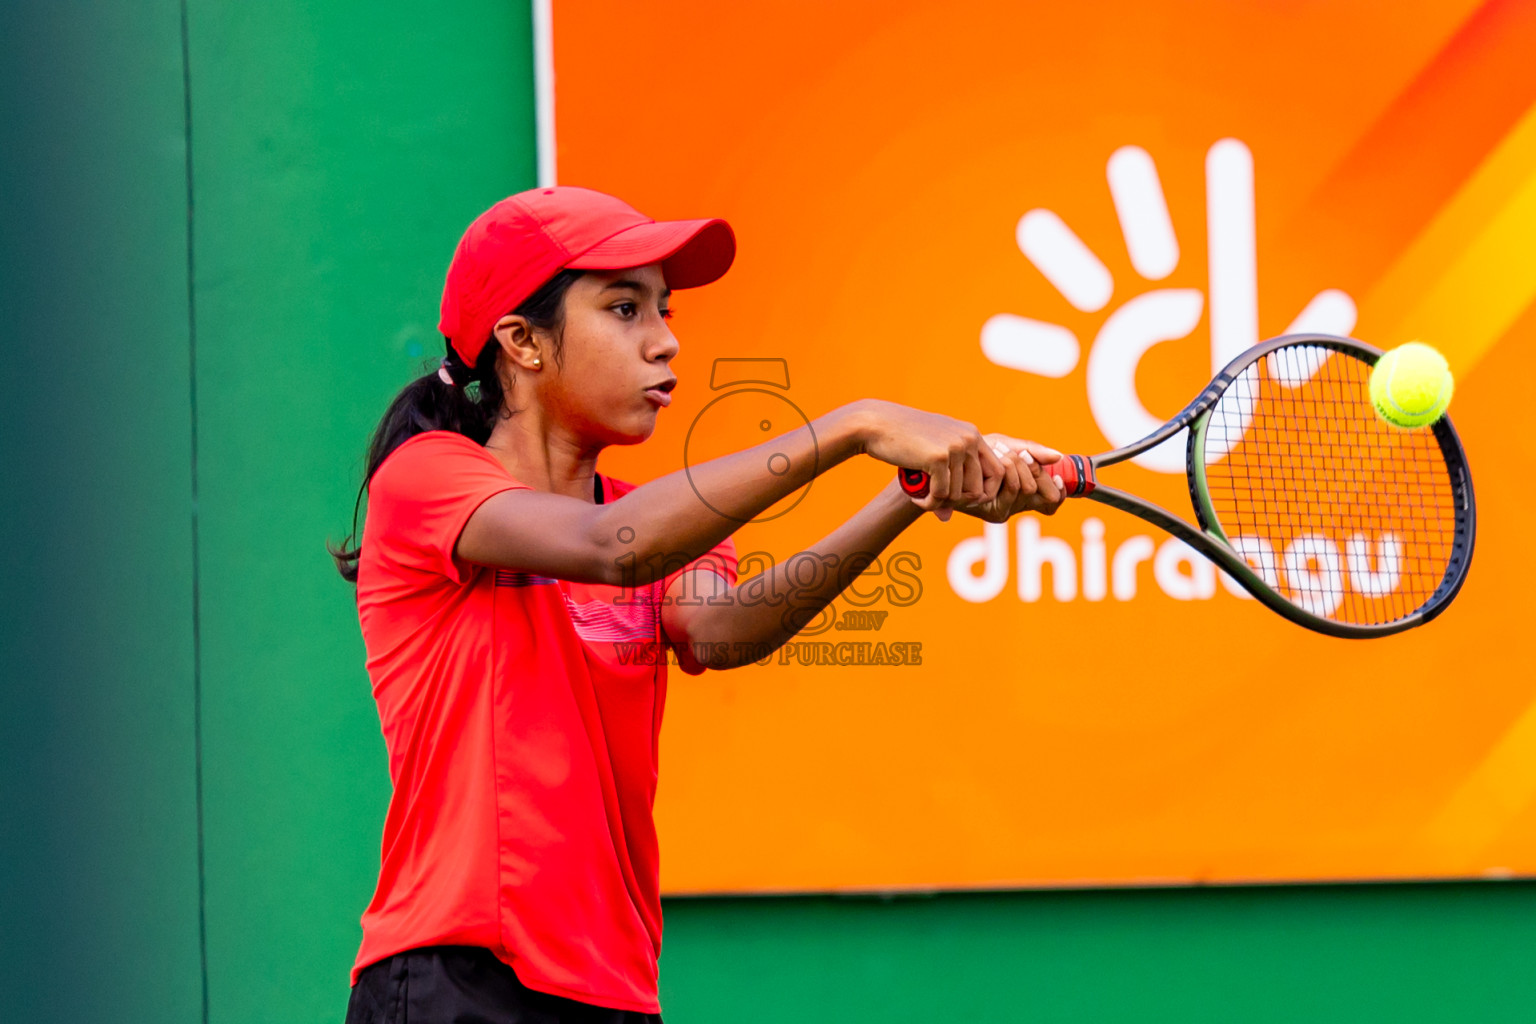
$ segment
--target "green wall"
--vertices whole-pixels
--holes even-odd
[[[195,693],[185,160],[179,13],[175,4],[102,3],[0,4],[0,316],[3,347],[0,621],[0,959],[8,967],[0,1018],[18,1021],[198,1020],[201,1014],[194,709]]]
[[[389,782],[351,597],[323,549],[346,532],[368,434],[398,386],[442,355],[435,317],[445,264],[464,225],[494,199],[534,184],[531,19],[527,4],[480,0],[432,4],[14,1],[0,6],[4,344],[5,569],[0,592],[6,630],[0,665],[0,949],[20,980],[20,1002],[0,998],[0,1020],[49,1021],[326,1021],[339,1019],[376,865]]]
[[[358,919],[372,891],[388,789],[387,768],[349,585],[340,580],[322,544],[346,533],[367,437],[398,387],[443,355],[436,324],[443,273],[461,230],[491,201],[534,184],[531,19],[527,4],[483,0],[424,5],[359,2],[195,3],[189,14],[201,531],[202,665],[209,1003],[213,1022],[292,1020],[337,1020],[360,935]]]
[[[0,301],[4,378],[0,701],[0,951],[14,978],[0,1014],[15,1021],[312,1022],[340,1020],[361,911],[372,887],[388,779],[350,599],[321,546],[345,530],[367,434],[392,392],[440,351],[434,325],[442,269],[462,226],[493,199],[533,183],[529,6],[481,0],[436,4],[15,0],[0,7]],[[669,1021],[1069,1021],[1506,1020],[1536,1015],[1528,957],[1536,947],[1536,885],[1492,884],[670,901],[663,976]]]

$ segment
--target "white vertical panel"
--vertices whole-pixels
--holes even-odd
[[[532,0],[538,173],[538,186],[551,186],[557,183],[555,136],[554,73],[552,27],[552,0]]]

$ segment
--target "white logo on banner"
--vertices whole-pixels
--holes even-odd
[[[1206,155],[1206,239],[1209,269],[1208,289],[1160,288],[1129,295],[1107,314],[1089,348],[1086,373],[1088,406],[1111,448],[1133,443],[1162,425],[1165,419],[1148,411],[1135,386],[1141,358],[1156,344],[1188,337],[1196,328],[1209,300],[1211,375],[1259,341],[1254,206],[1254,166],[1250,149],[1236,138],[1215,142]],[[1034,602],[1043,595],[1042,570],[1049,565],[1054,599],[1131,600],[1137,593],[1137,566],[1151,561],[1153,578],[1164,594],[1179,600],[1204,600],[1215,595],[1216,570],[1179,540],[1167,539],[1158,547],[1149,536],[1127,537],[1111,555],[1105,550],[1102,522],[1091,518],[1084,523],[1080,559],[1067,540],[1042,535],[1038,519],[1020,517],[1016,529],[1017,590],[1021,601]],[[1111,154],[1107,166],[1108,185],[1132,268],[1149,283],[1165,279],[1178,267],[1181,251],[1153,158],[1141,147],[1125,146]],[[1015,227],[1018,248],[1073,308],[1084,313],[1099,313],[1112,305],[1117,285],[1105,264],[1055,212],[1038,208],[1026,212]],[[984,355],[998,365],[1055,379],[1075,371],[1082,355],[1078,336],[1066,325],[1001,312],[985,321],[979,338]],[[992,525],[983,536],[960,542],[949,557],[948,578],[957,595],[971,602],[989,601],[1003,590],[1009,574],[1008,528]],[[1318,292],[1284,331],[1348,335],[1355,325],[1356,307],[1350,296],[1334,288]],[[1133,461],[1158,473],[1183,473],[1187,434],[1181,432]],[[1322,549],[1293,554],[1298,571],[1314,571]],[[1190,398],[1207,382],[1191,380]],[[1229,591],[1247,596],[1222,574]],[[1336,571],[1326,558],[1322,573]]]
[[[1207,297],[1210,303],[1211,375],[1259,340],[1254,215],[1254,169],[1251,153],[1241,141],[1227,138],[1210,147],[1206,160],[1209,295],[1194,289],[1153,289],[1127,298],[1105,318],[1089,350],[1087,369],[1088,404],[1098,426],[1113,448],[1130,443],[1160,427],[1164,418],[1149,413],[1136,391],[1135,376],[1142,357],[1157,343],[1187,337],[1199,323]],[[1129,145],[1113,152],[1107,166],[1108,183],[1132,266],[1147,281],[1160,281],[1176,270],[1181,252],[1153,159],[1144,149]],[[1106,309],[1115,295],[1115,282],[1104,264],[1055,212],[1034,208],[1022,216],[1015,231],[1020,250],[1075,309],[1089,314]],[[1081,356],[1078,339],[1069,327],[1002,312],[990,318],[981,329],[981,350],[995,364],[1049,377],[1062,377],[1075,369]],[[1340,290],[1318,292],[1283,333],[1312,332],[1347,335],[1354,327],[1357,312],[1352,298]],[[1184,470],[1182,433],[1134,460],[1158,472],[1176,473]],[[1190,398],[1206,382],[1191,381]]]

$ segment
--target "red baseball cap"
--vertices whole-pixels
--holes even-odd
[[[580,187],[556,186],[525,191],[500,201],[473,221],[459,242],[446,276],[439,329],[467,365],[474,365],[497,323],[563,269],[614,270],[660,263],[670,289],[698,287],[717,280],[729,269],[735,254],[735,238],[730,226],[722,219],[654,221],[613,196]]]

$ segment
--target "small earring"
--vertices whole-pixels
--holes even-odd
[[[536,369],[540,368],[542,364],[541,359],[535,358],[532,362],[532,367]]]

